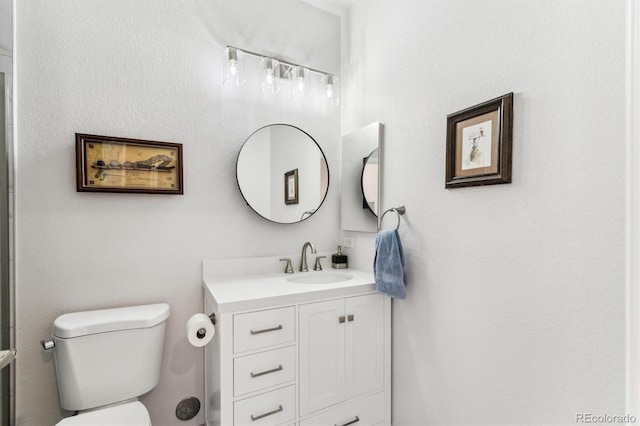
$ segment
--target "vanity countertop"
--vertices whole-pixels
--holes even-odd
[[[283,304],[303,302],[307,300],[315,300],[324,298],[341,297],[359,293],[376,291],[373,274],[353,269],[332,269],[323,271],[297,272],[293,274],[276,273],[258,274],[218,277],[205,276],[203,280],[204,289],[213,305],[214,310],[218,313],[233,311],[253,309]],[[345,281],[322,284],[315,283],[309,284],[292,282],[287,279],[310,276],[314,274],[346,274],[353,277]]]

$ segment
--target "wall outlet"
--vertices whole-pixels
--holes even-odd
[[[343,244],[344,247],[347,248],[354,248],[355,246],[355,241],[354,237],[344,237]]]

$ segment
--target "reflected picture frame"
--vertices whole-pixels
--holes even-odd
[[[170,142],[162,142],[134,139],[76,133],[76,170],[77,192],[141,193],[152,194],[183,194],[183,163],[182,144]]]
[[[446,149],[446,166],[445,189],[453,188],[512,183],[512,140],[513,118],[513,92],[454,113],[447,116]]]
[[[284,174],[284,196],[285,204],[289,205],[292,204],[298,204],[299,201],[298,198],[299,193],[298,188],[298,168],[293,170],[289,171]]]

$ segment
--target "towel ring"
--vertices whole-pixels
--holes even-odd
[[[396,213],[397,219],[397,224],[395,229],[396,231],[399,229],[400,223],[400,216],[404,214],[406,210],[405,206],[401,204],[401,206],[389,208],[390,209],[385,210],[380,219],[379,229],[381,228],[383,219],[386,214],[390,212],[392,212]]]

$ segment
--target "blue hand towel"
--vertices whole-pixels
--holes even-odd
[[[374,277],[376,284],[377,291],[399,299],[404,299],[406,295],[403,251],[398,231],[396,230],[382,230],[377,234],[375,243],[376,249],[374,264]]]

